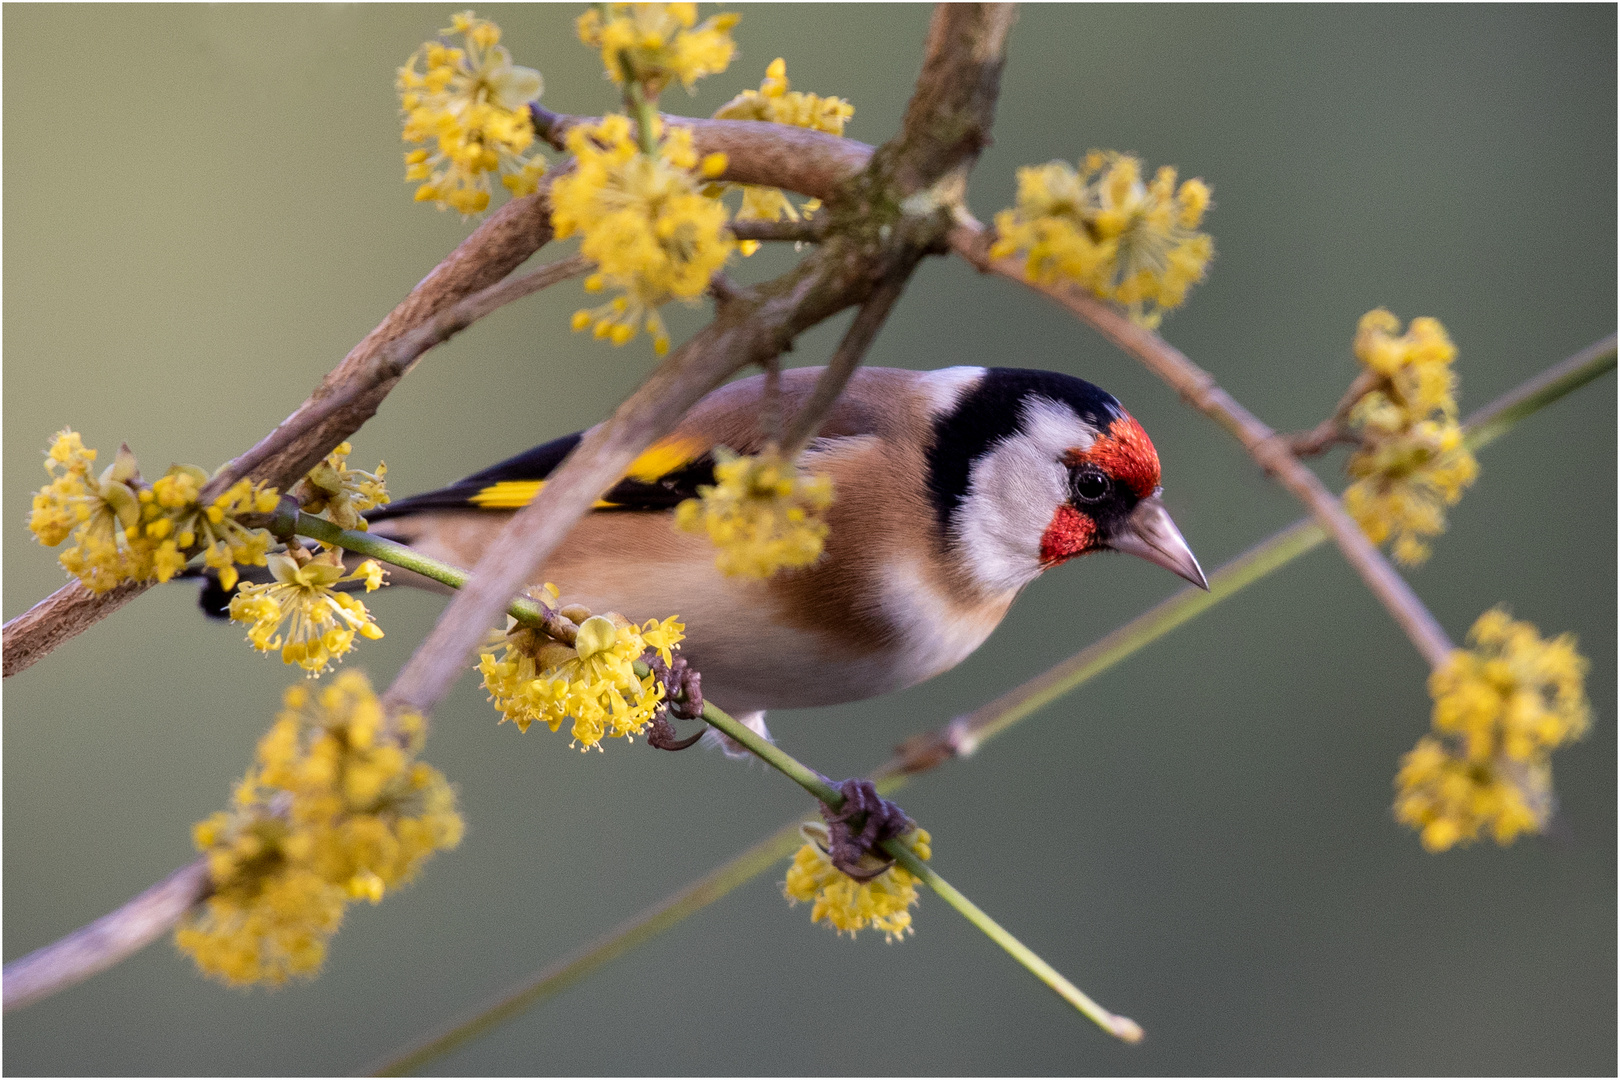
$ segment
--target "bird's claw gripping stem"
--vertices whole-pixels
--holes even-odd
[[[663,683],[666,693],[666,706],[655,714],[648,736],[648,743],[655,748],[673,751],[686,749],[701,739],[705,731],[701,731],[685,739],[679,739],[668,717],[673,716],[680,719],[697,719],[701,717],[704,705],[701,689],[701,673],[689,667],[684,657],[676,657],[671,665],[665,665],[660,657],[653,653],[645,659],[649,669]]]
[[[848,779],[838,786],[844,801],[838,810],[834,810],[824,803],[819,809],[828,826],[828,854],[835,867],[855,880],[868,881],[887,871],[893,864],[893,859],[881,853],[880,847],[885,841],[902,836],[916,829],[916,823],[897,805],[881,797],[870,780]]]

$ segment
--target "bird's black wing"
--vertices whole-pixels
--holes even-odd
[[[578,444],[583,435],[577,433],[543,444],[443,488],[389,503],[365,514],[369,521],[379,521],[435,509],[475,509],[507,511],[521,508],[533,500],[555,469]],[[714,483],[712,445],[689,436],[671,435],[655,443],[634,460],[623,478],[594,505],[597,510],[665,510],[696,494],[697,485]]]

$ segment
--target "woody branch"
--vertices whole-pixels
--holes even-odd
[[[842,226],[796,268],[773,282],[738,292],[720,305],[715,321],[673,353],[609,420],[589,433],[533,502],[509,522],[384,697],[391,705],[429,712],[464,669],[472,649],[538,567],[640,451],[672,428],[693,404],[732,373],[781,354],[797,334],[845,308],[877,299],[861,333],[868,340],[917,262],[945,245],[951,219],[942,204],[922,215],[886,216],[880,211],[972,165],[990,128],[1012,14],[1011,5],[939,5],[933,14],[925,62],[899,136],[878,153],[854,141],[775,125],[738,121],[693,122],[694,142],[704,153],[725,152],[730,164],[721,179],[777,186],[829,202],[828,217]],[[385,347],[470,295],[496,283],[551,238],[546,187],[535,195],[513,200],[484,223],[331,372],[309,400],[260,443],[227,466],[216,483],[248,476],[285,486],[360,427],[402,375],[380,371]],[[73,935],[23,958],[7,968],[7,1009],[13,971],[29,970],[35,1001],[130,956],[170,927],[208,892],[205,875],[192,894],[167,895],[156,919],[142,897],[98,921],[98,927],[139,923],[140,933],[104,935],[94,956],[81,956]],[[18,671],[112,610],[83,590],[62,619],[76,628],[53,639],[38,619],[17,627],[17,646],[32,650]],[[6,627],[7,674],[12,672],[13,626]]]
[[[424,350],[449,338],[431,327],[452,322],[458,330],[488,311],[453,316],[450,309],[485,290],[504,285],[502,279],[552,239],[548,182],[535,194],[513,200],[494,213],[417,285],[409,295],[336,366],[298,408],[250,449],[227,464],[205,493],[209,497],[243,477],[285,488],[360,428]],[[763,183],[814,198],[830,198],[837,186],[868,165],[873,148],[855,141],[779,125],[742,121],[697,121],[669,118],[694,127],[694,141],[703,153],[725,152],[731,164],[720,179],[742,183]],[[0,675],[17,674],[147,590],[149,582],[127,583],[97,595],[74,580],[4,625]],[[760,239],[816,239],[819,228],[772,229],[750,222],[743,231]],[[413,333],[423,335],[423,349],[397,348]],[[575,118],[559,119],[558,137]]]

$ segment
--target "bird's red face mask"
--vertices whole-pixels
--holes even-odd
[[[1041,539],[1040,557],[1043,566],[1050,567],[1091,551],[1110,549],[1137,555],[1207,589],[1207,583],[1193,555],[1160,501],[1160,465],[1157,453],[1142,427],[1130,415],[1119,416],[1088,448],[1068,451],[1063,460],[1069,472],[1069,499],[1058,506]]]

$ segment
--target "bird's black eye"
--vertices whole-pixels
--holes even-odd
[[[1075,498],[1082,502],[1093,503],[1101,500],[1109,494],[1112,488],[1112,484],[1108,477],[1100,471],[1088,468],[1080,470],[1074,473],[1071,480],[1071,488]]]

